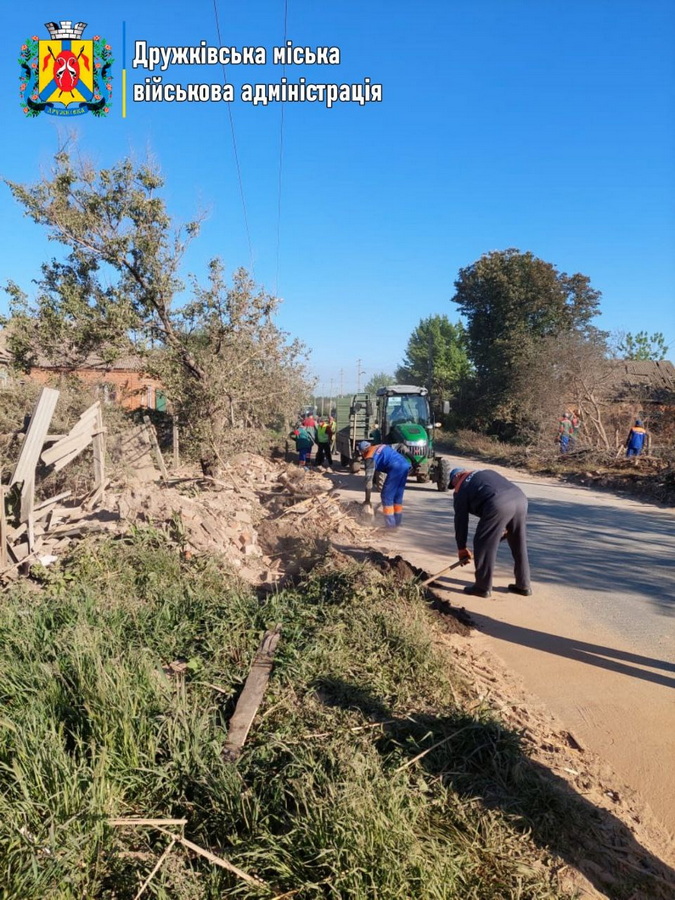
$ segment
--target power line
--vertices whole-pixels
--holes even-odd
[[[276,255],[275,297],[279,292],[280,249],[281,216],[282,202],[282,180],[283,158],[284,136],[284,123],[285,103],[281,102],[280,121],[279,157],[278,178],[277,230]],[[284,27],[283,46],[286,46],[287,36],[288,14],[288,0],[284,0]],[[282,78],[286,73],[286,63],[284,62],[282,69]]]
[[[228,99],[227,106],[232,140],[233,150],[242,206],[245,230],[249,249],[251,274],[253,275],[254,271],[254,259],[252,242],[250,232],[242,177],[237,145],[234,123],[232,109],[232,103]],[[217,0],[213,0],[214,11],[216,28],[219,46],[222,46],[222,42],[218,15]],[[223,73],[223,81],[227,84],[227,75],[224,62],[222,65]]]

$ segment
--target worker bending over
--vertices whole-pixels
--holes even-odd
[[[370,503],[375,470],[386,474],[386,479],[381,491],[382,511],[385,517],[385,522],[388,527],[395,527],[401,525],[403,510],[403,498],[407,480],[411,465],[410,460],[395,449],[393,445],[383,444],[372,444],[364,440],[357,445],[365,464],[366,485],[365,489],[366,503]]]
[[[531,595],[530,576],[526,538],[526,520],[528,504],[526,496],[518,487],[496,472],[488,470],[472,471],[456,468],[451,471],[449,483],[453,489],[455,537],[460,561],[471,560],[471,553],[467,548],[469,513],[477,516],[479,520],[474,537],[475,583],[464,588],[465,593],[487,598],[491,596],[492,579],[499,544],[502,538],[506,538],[514,560],[515,583],[507,585],[509,591],[525,596]]]

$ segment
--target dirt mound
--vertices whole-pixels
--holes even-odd
[[[430,587],[423,587],[423,594],[430,607],[441,615],[441,621],[446,632],[468,636],[474,624],[472,619],[463,607],[456,607],[440,596]],[[422,569],[415,566],[399,555],[392,558],[376,550],[370,550],[366,558],[380,571],[392,576],[400,582],[405,583],[417,581],[421,582],[430,577],[429,573]]]

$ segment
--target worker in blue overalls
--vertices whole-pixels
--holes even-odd
[[[647,433],[640,419],[636,419],[628,434],[625,444],[626,450],[626,457],[639,456],[644,448],[645,442],[647,439]]]
[[[362,441],[357,445],[365,464],[366,486],[365,485],[366,503],[370,504],[370,499],[375,471],[385,473],[387,477],[381,491],[382,509],[387,527],[396,527],[402,524],[403,504],[403,497],[411,464],[410,460],[395,449],[395,445],[381,444],[372,444],[367,441]]]

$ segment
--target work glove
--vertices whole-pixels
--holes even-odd
[[[467,549],[465,548],[458,551],[458,559],[462,565],[466,565],[472,558],[472,553]]]

